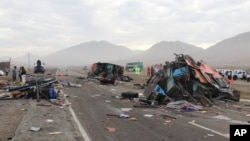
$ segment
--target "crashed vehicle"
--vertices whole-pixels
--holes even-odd
[[[231,89],[229,86],[229,81],[220,75],[215,69],[211,68],[208,64],[203,61],[197,62],[190,56],[181,54],[176,54],[175,61],[169,62],[165,62],[163,69],[153,75],[149,78],[147,82],[147,86],[144,92],[147,101],[156,102],[159,104],[165,104],[172,101],[185,100],[196,104],[199,102],[204,106],[213,106],[213,99],[227,99],[236,101],[240,101],[240,91]]]
[[[94,63],[91,68],[91,72],[89,72],[88,77],[91,78],[96,78],[101,82],[99,83],[103,84],[107,83],[116,84],[116,80],[121,80],[123,77],[124,67],[119,65],[109,63],[105,63],[97,62],[99,63]]]

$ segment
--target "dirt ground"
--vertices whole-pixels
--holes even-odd
[[[1,122],[0,131],[0,141],[7,141],[11,140],[14,136],[16,130],[19,125],[19,124],[26,112],[25,108],[29,107],[28,103],[28,99],[23,98],[21,99],[4,100],[0,100],[0,124]],[[231,85],[231,88],[241,91],[241,98],[246,99],[250,99],[250,85],[245,81],[243,81],[239,83],[235,82],[235,83]],[[134,83],[137,84],[145,84],[149,77],[143,74],[139,75],[136,75],[132,73],[128,73],[127,75],[132,76],[130,77],[134,78]],[[1,80],[11,80],[10,75],[9,77],[3,76],[1,76],[0,79]]]
[[[27,112],[26,109],[28,107],[28,103],[26,99],[19,99],[15,100],[1,100],[0,103],[0,124],[1,122],[0,131],[0,141],[5,141],[10,140],[14,137],[15,133],[15,131],[17,128],[23,117],[26,113]]]
[[[250,99],[250,82],[248,85],[244,85],[235,83],[231,85],[231,88],[238,90],[241,92],[241,96],[240,94],[241,98],[242,99]],[[248,82],[243,82],[246,83]]]

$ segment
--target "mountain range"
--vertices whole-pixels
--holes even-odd
[[[46,63],[47,66],[81,66],[90,65],[96,62],[108,62],[117,64],[124,65],[128,62],[140,61],[144,62],[144,65],[147,66],[155,64],[162,64],[166,61],[173,61],[175,57],[173,53],[180,54],[187,54],[191,56],[194,60],[198,61],[202,60],[206,62],[212,66],[220,67],[221,66],[250,66],[250,57],[249,53],[250,41],[250,32],[246,32],[235,36],[230,38],[225,39],[206,49],[190,44],[179,41],[162,41],[153,45],[148,49],[144,51],[134,51],[126,47],[113,44],[106,41],[92,41],[79,44],[45,56],[40,56],[29,54],[17,58],[13,58],[13,63],[19,64],[22,63],[28,64],[26,63],[33,64],[38,59],[39,59]]]

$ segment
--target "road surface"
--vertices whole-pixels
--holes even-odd
[[[106,85],[100,85],[98,81],[82,79],[86,76],[80,72],[69,70],[68,71],[69,76],[61,76],[57,78],[63,81],[75,83],[78,82],[82,83],[81,87],[68,87],[63,90],[65,94],[70,95],[67,99],[71,104],[72,111],[78,122],[78,128],[82,131],[82,135],[86,141],[136,141],[140,140],[147,141],[210,141],[229,141],[229,130],[230,124],[249,124],[249,117],[245,116],[249,109],[247,108],[238,108],[242,106],[246,103],[224,102],[218,101],[216,105],[212,107],[206,107],[201,111],[193,111],[189,112],[166,108],[166,105],[159,105],[157,108],[153,107],[134,107],[135,104],[138,105],[137,99],[132,100],[119,98],[122,92],[132,92],[143,93],[144,89],[137,89],[133,88],[133,82],[122,82],[115,86],[110,84]],[[122,118],[118,116],[128,116],[131,118]]]

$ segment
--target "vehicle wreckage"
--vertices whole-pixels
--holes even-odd
[[[3,91],[1,91],[5,93],[0,94],[0,100],[11,99],[19,98],[24,96],[29,97],[35,98],[39,101],[40,101],[40,97],[45,97],[43,98],[49,99],[48,90],[50,84],[57,83],[58,81],[56,77],[54,76],[46,77],[45,79],[44,75],[39,75],[25,74],[29,77],[31,77],[29,81],[28,79],[25,83],[21,82],[16,82],[12,85],[7,83],[4,84]],[[39,97],[39,98],[37,97],[38,95]]]
[[[123,75],[124,71],[124,67],[116,64],[109,63],[97,62],[92,65],[91,70],[88,74],[88,78],[93,78],[98,79],[101,84],[111,83],[112,84],[116,84],[116,80],[123,81],[129,81],[132,79],[128,76],[125,76]]]
[[[241,100],[240,99],[240,91],[231,89],[229,86],[229,81],[225,78],[221,76],[218,72],[203,61],[196,62],[191,56],[182,54],[175,54],[175,61],[169,62],[165,62],[163,69],[153,75],[148,79],[144,93],[146,99],[140,101],[146,102],[145,101],[149,104],[152,102],[156,102],[159,104],[165,104],[172,101],[185,100],[197,104],[200,102],[202,106],[213,106],[213,100],[218,99],[220,100],[225,99],[237,101]]]

